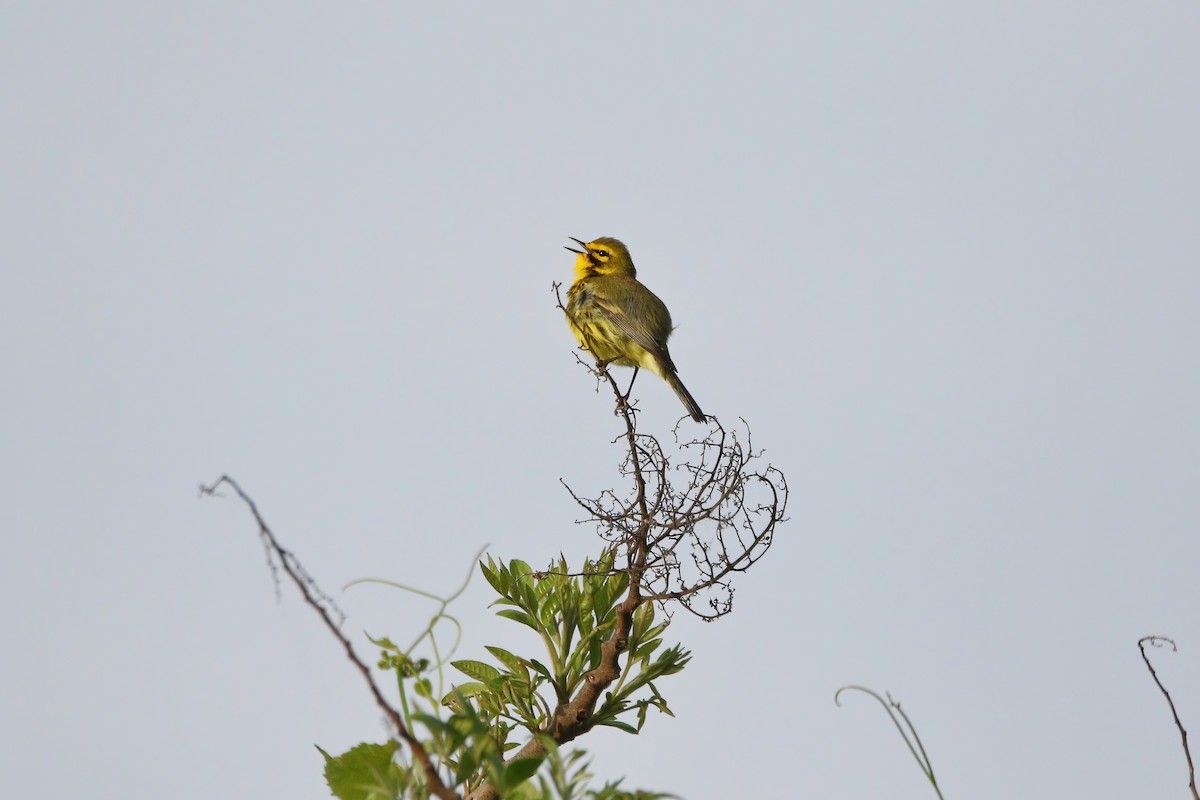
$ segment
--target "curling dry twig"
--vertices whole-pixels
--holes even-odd
[[[622,497],[609,490],[594,498],[584,498],[568,488],[574,501],[589,514],[583,522],[595,523],[599,534],[609,542],[632,553],[644,548],[644,567],[640,574],[646,599],[664,604],[675,600],[692,613],[705,619],[721,617],[732,609],[733,590],[731,578],[759,561],[771,545],[777,525],[784,520],[788,491],[785,475],[771,465],[755,468],[762,454],[753,450],[748,429],[731,432],[713,418],[705,436],[679,444],[679,450],[690,458],[676,467],[655,437],[637,432],[631,423],[625,434],[626,456],[620,470],[635,483],[629,497]]]
[[[1143,659],[1153,679],[1168,703],[1173,717],[1174,723],[1180,734],[1189,774],[1189,787],[1194,800],[1200,800],[1197,788],[1194,765],[1188,742],[1188,734],[1181,722],[1171,695],[1159,679],[1157,674],[1148,657],[1146,650],[1146,643],[1159,649],[1168,644],[1174,653],[1178,651],[1176,644],[1172,639],[1164,636],[1145,636],[1137,642]]]

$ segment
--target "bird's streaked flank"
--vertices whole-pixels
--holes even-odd
[[[574,267],[575,279],[569,290],[566,311],[568,325],[579,343],[601,363],[634,367],[634,380],[640,367],[659,376],[675,391],[693,420],[703,423],[706,417],[679,378],[666,343],[673,329],[670,312],[661,300],[637,280],[635,267],[626,246],[616,238],[602,237],[586,243],[571,236],[583,249],[565,248],[577,254]]]

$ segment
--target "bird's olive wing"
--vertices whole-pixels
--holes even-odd
[[[664,341],[657,339],[647,326],[632,318],[620,308],[597,296],[594,301],[594,307],[603,318],[641,347],[657,358],[669,372],[677,372]]]

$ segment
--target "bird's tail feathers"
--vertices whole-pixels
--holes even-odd
[[[706,422],[706,417],[695,400],[687,389],[677,376],[673,373],[668,373],[662,377],[674,391],[677,395],[687,410],[692,419],[700,424]]]

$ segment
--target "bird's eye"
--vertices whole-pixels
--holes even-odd
[[[608,252],[604,250],[600,249],[596,249],[592,252],[599,258],[604,259],[608,257]]]

